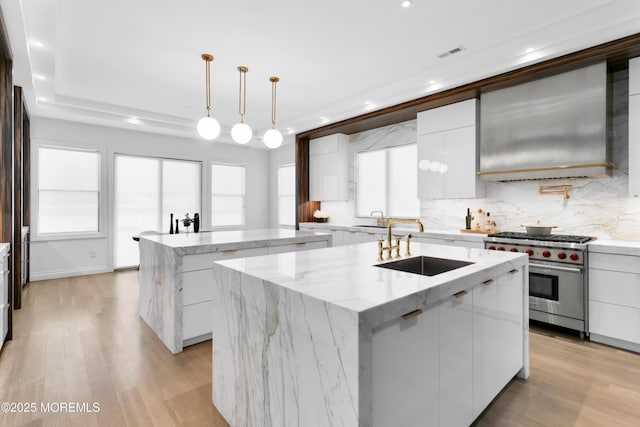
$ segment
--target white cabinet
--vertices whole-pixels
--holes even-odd
[[[406,426],[469,426],[519,371],[524,367],[524,295],[525,271],[516,269],[446,297],[438,302],[421,308],[421,313],[408,313],[409,319],[399,318],[373,330],[372,338],[373,354],[373,426],[401,425]]]
[[[401,317],[373,332],[372,341],[373,364],[372,393],[373,427],[399,426],[408,427],[424,427],[426,419],[433,421],[433,425],[438,425],[439,396],[440,353],[438,347],[439,328],[439,311],[437,306],[424,308],[423,313],[406,320]],[[398,390],[413,392],[398,393]]]
[[[484,185],[477,175],[478,157],[478,146],[477,100],[473,99],[418,113],[418,198],[423,199],[456,198],[471,198],[482,197],[484,193]]]
[[[440,397],[440,426],[463,426],[470,425],[474,418],[473,411],[473,398],[472,391],[473,367],[470,359],[473,349],[473,295],[471,291],[463,291],[445,299],[439,307],[440,326],[439,331],[440,377],[439,381]]]
[[[640,353],[640,256],[600,253],[589,253],[589,328],[591,340],[635,351]]]
[[[334,134],[309,141],[309,199],[317,201],[340,200],[348,200],[348,152],[349,136],[342,134]]]
[[[488,279],[481,284],[473,288],[473,410],[474,418],[478,416],[497,395],[505,384],[523,367],[523,311],[522,307],[524,272],[519,268],[493,279]]]
[[[629,95],[633,95],[640,94],[640,57],[636,57],[629,60]]]

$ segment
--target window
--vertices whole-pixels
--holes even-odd
[[[245,221],[245,170],[244,166],[232,165],[212,164],[212,171],[211,185],[212,193],[211,205],[212,219],[212,226],[216,227],[225,226],[235,226],[244,225]]]
[[[295,200],[295,165],[286,165],[280,167],[278,171],[278,217],[280,225],[295,225],[296,220],[295,215],[296,211]]]
[[[71,233],[90,233],[99,231],[100,167],[100,153],[92,150],[81,150],[57,147],[39,146],[38,151],[38,203],[37,224],[38,234]]]
[[[201,162],[173,160],[122,155],[115,155],[115,172],[114,267],[119,268],[131,267],[139,264],[139,254],[138,245],[131,237],[145,231],[153,231],[168,233],[171,225],[175,226],[175,220],[181,220],[187,212],[192,219],[196,212],[201,213]],[[174,222],[170,224],[170,214],[174,214]],[[186,231],[180,222],[180,232]]]
[[[417,155],[417,144],[409,144],[380,150],[363,152],[357,154],[358,171],[357,176],[357,202],[356,215],[360,217],[369,217],[372,210],[382,210],[387,217],[394,217],[415,218],[420,216],[420,202],[417,195],[417,170],[415,166]]]

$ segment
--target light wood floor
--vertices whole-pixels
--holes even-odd
[[[0,412],[0,426],[180,426],[184,425],[221,427],[227,425],[211,403],[211,342],[188,347],[182,354],[172,356],[138,316],[138,284],[136,270],[117,273],[30,283],[23,297],[23,309],[14,313],[14,340],[6,344],[0,356],[0,402],[34,402],[39,407],[36,413],[9,414]],[[528,381],[514,380],[475,424],[479,427],[500,426],[640,426],[640,355],[614,349],[536,328],[531,334],[531,355],[532,375]],[[98,402],[100,413],[41,413],[40,402]]]

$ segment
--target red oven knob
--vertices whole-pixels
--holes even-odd
[[[557,254],[558,259],[564,260],[566,258],[566,254],[562,252],[561,252]]]
[[[526,249],[526,253],[530,256],[533,256],[534,253],[533,250],[529,249],[527,251]]]
[[[571,254],[570,257],[571,260],[575,261],[579,260],[579,255],[574,253],[575,254]]]
[[[542,255],[544,255],[542,256],[546,258],[550,257],[551,253],[548,251],[543,251]]]
[[[495,250],[496,248],[495,246],[491,245],[486,248],[490,250]]]
[[[497,250],[500,251],[505,251],[505,248],[503,247],[498,247]]]
[[[518,252],[518,249],[516,248],[512,248],[511,247],[510,252]]]

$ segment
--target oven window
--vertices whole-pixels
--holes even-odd
[[[529,296],[542,298],[548,300],[558,301],[558,278],[557,276],[534,273],[530,272],[529,281],[530,289]]]

